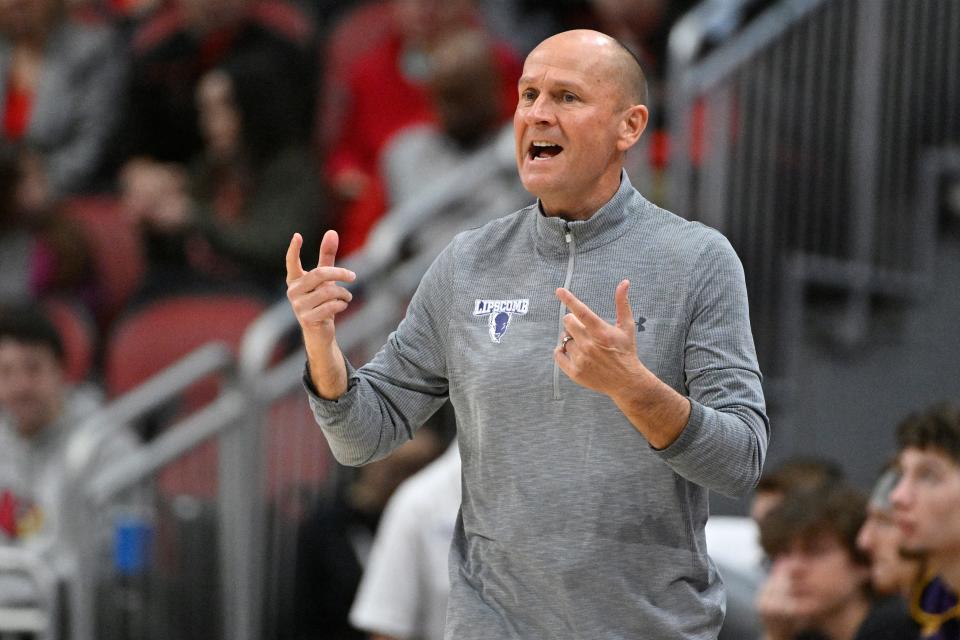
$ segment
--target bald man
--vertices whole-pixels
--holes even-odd
[[[706,551],[704,536],[709,490],[740,496],[752,488],[760,475],[769,429],[749,322],[742,267],[729,243],[717,231],[684,220],[648,202],[632,186],[622,167],[625,153],[638,140],[647,122],[643,74],[635,59],[613,39],[593,31],[571,31],[546,39],[525,60],[514,121],[518,170],[525,188],[538,198],[531,206],[456,237],[429,269],[397,330],[371,362],[358,370],[345,360],[335,340],[334,317],[346,308],[352,295],[338,283],[354,281],[354,273],[335,266],[337,235],[325,234],[317,267],[305,272],[298,257],[302,239],[294,235],[287,256],[288,296],[302,328],[308,359],[305,384],[314,413],[339,461],[357,466],[382,457],[408,438],[449,396],[457,414],[464,494],[450,555],[451,590],[445,637],[458,640],[648,638],[660,640],[716,638],[725,606],[721,580]]]

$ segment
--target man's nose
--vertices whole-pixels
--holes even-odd
[[[548,96],[541,94],[534,101],[527,110],[526,117],[528,124],[552,124],[555,119],[555,114]]]

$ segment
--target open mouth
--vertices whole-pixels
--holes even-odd
[[[564,150],[561,146],[545,141],[533,141],[528,149],[528,157],[532,160],[541,160],[555,157]]]

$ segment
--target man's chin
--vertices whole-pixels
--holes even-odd
[[[542,188],[545,181],[544,176],[530,171],[521,171],[519,175],[521,182],[526,189],[532,193]]]
[[[900,590],[900,584],[895,577],[889,575],[871,576],[871,585],[874,591],[880,595],[894,595]]]
[[[556,190],[554,180],[550,177],[542,174],[530,173],[524,173],[520,175],[522,186],[530,193],[541,200],[547,197]]]

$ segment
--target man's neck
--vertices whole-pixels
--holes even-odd
[[[954,549],[943,553],[939,553],[931,557],[930,563],[940,577],[949,587],[954,594],[960,593],[960,555]]]
[[[597,195],[587,200],[577,200],[576,196],[569,198],[547,196],[540,198],[540,209],[546,217],[558,217],[568,221],[581,221],[590,219],[593,215],[615,196],[620,186],[620,174],[617,174],[617,180],[610,187],[598,191]]]
[[[549,204],[541,200],[540,205],[540,209],[546,217],[554,217],[569,221],[582,221],[590,219],[599,209],[602,205],[596,207],[592,206],[573,207],[560,205]]]

